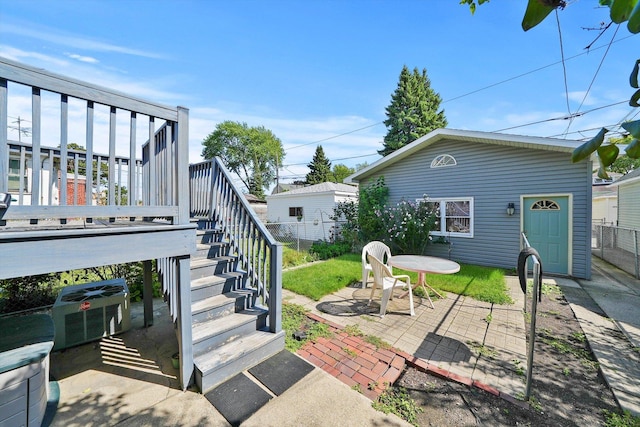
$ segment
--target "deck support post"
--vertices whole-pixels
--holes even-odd
[[[282,244],[278,242],[273,248],[270,254],[271,258],[271,266],[278,266],[277,268],[270,268],[270,276],[269,300],[268,308],[269,310],[269,331],[276,334],[282,330],[282,270],[279,266],[282,266],[283,248]]]
[[[190,256],[177,258],[178,264],[177,278],[178,300],[178,310],[177,326],[179,350],[180,372],[180,380],[183,391],[192,383],[194,370],[192,339],[192,317],[191,306],[190,267]]]
[[[152,260],[144,260],[143,263],[143,296],[144,318],[144,327],[149,327],[153,325],[153,293],[152,270]]]

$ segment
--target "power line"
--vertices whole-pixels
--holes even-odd
[[[598,66],[581,102],[577,110],[580,111],[589,94],[603,64],[605,59],[609,52],[611,46],[617,34],[620,25],[618,25],[606,49]],[[569,132],[568,131],[572,123],[572,120],[570,120],[565,132]],[[568,91],[567,93],[567,103],[568,101]]]
[[[379,125],[385,123],[383,122],[378,122],[373,124],[354,130],[350,131],[340,134],[325,138],[320,140],[307,143],[291,147],[290,146],[287,150],[297,149],[298,148],[314,144],[317,144],[325,141],[354,133],[363,130]]]
[[[564,61],[561,60],[529,71],[486,86],[443,101],[442,103],[450,102],[500,85],[543,70],[554,66],[562,63]],[[583,52],[564,59],[565,62],[579,57],[585,55],[589,54],[591,52]],[[634,36],[635,35],[630,35],[619,39],[612,43],[617,43]],[[609,45],[603,45],[590,50],[595,51],[606,47]]]
[[[503,131],[515,129],[542,123],[561,120],[571,120],[577,117],[583,116],[591,112],[618,105],[627,103],[627,100],[622,101],[595,108],[582,112],[571,113],[571,114],[564,116],[551,118],[528,123],[524,124],[501,129],[492,132],[503,132]]]
[[[332,163],[336,161],[347,160],[358,158],[368,157],[375,156],[379,156],[379,153],[371,153],[373,154],[368,154],[343,158],[339,158],[331,160],[328,160]],[[295,164],[291,164],[283,165],[280,167],[299,166],[305,166],[309,164],[307,163],[299,163]]]
[[[469,92],[442,101],[442,104],[454,101],[480,92],[518,79],[560,64],[564,65],[568,61],[572,60],[604,48],[609,49],[614,44],[625,40],[631,37],[635,36],[635,33],[627,36],[592,49],[588,45],[588,50],[561,60],[534,69],[497,82]],[[294,149],[320,143],[329,140],[361,131],[384,123],[384,121],[380,121],[364,127],[343,133],[319,140],[303,144],[288,148],[288,150]],[[546,121],[559,120],[559,118],[554,118],[543,121],[534,122],[502,130],[508,130],[531,125],[542,123]]]

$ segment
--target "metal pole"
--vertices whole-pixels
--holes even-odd
[[[536,323],[537,301],[538,301],[537,296],[539,293],[539,289],[540,265],[534,255],[533,260],[533,286],[532,303],[530,327],[530,344],[528,349],[527,362],[526,384],[525,395],[525,401],[529,401],[531,394],[532,375],[533,367],[533,360],[535,339]]]
[[[635,258],[635,277],[639,279],[640,279],[640,260],[638,246],[638,230],[633,230],[633,234]]]

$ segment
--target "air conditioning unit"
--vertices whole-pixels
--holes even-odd
[[[54,350],[62,349],[126,331],[130,328],[131,321],[130,310],[129,291],[124,279],[119,278],[106,281],[86,283],[81,285],[69,286],[62,289],[52,309],[55,331]]]

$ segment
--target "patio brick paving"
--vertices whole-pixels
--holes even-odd
[[[284,290],[284,301],[304,305],[316,319],[323,319],[338,330],[348,325],[355,325],[366,335],[373,335],[392,345],[397,356],[403,356],[406,362],[421,369],[459,382],[493,390],[500,394],[514,396],[523,392],[525,385],[520,371],[526,366],[526,333],[522,311],[523,297],[516,277],[507,277],[507,282],[514,305],[496,305],[453,294],[434,302],[435,309],[431,308],[427,300],[414,297],[415,316],[408,315],[408,300],[395,298],[389,302],[386,316],[381,318],[376,313],[378,306],[366,307],[371,288],[361,290],[359,286],[345,288],[316,302]],[[359,384],[362,393],[373,399],[383,391],[382,385],[386,378],[398,379],[393,370],[387,377],[380,375],[376,378],[356,374],[369,373],[366,366],[358,365],[347,352],[334,350],[329,357],[319,357],[310,351],[314,344],[307,344],[300,354],[308,360],[352,386]],[[352,341],[344,342],[343,334],[337,333],[342,347],[355,351],[370,351],[365,342],[356,344]],[[317,344],[327,346],[320,339]]]

